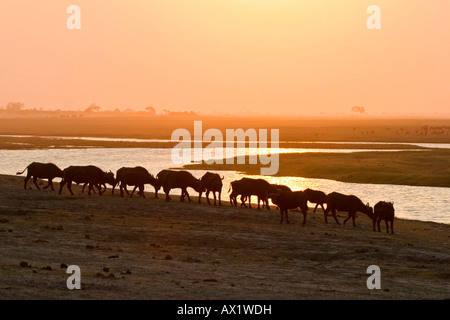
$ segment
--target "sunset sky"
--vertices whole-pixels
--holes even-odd
[[[22,101],[26,108],[70,109],[83,110],[93,103],[105,109],[154,107],[159,111],[166,109],[179,111],[192,110],[202,113],[273,114],[294,115],[311,114],[326,115],[349,113],[353,106],[364,106],[369,114],[450,114],[450,0],[344,0],[132,0],[128,1],[98,0],[0,0],[0,107],[11,101]],[[71,3],[81,7],[81,30],[68,30],[66,9]],[[374,4],[381,8],[381,30],[369,30],[366,25],[368,6]]]

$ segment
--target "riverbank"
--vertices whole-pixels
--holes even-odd
[[[50,191],[39,192],[30,184],[31,189],[23,190],[23,177],[0,175],[0,241],[3,245],[0,260],[0,296],[4,299],[250,299],[266,300],[295,299],[449,299],[450,225],[396,218],[394,226],[395,235],[386,234],[383,223],[381,233],[372,231],[372,224],[366,215],[358,214],[356,227],[324,223],[322,211],[308,213],[306,226],[301,226],[301,216],[296,212],[290,212],[290,225],[279,223],[279,212],[273,209],[270,212],[230,207],[227,198],[223,199],[224,206],[218,207],[195,203],[166,202],[148,193],[146,199],[113,197],[108,191],[104,196],[82,194],[77,186],[75,196],[69,196],[67,190],[60,196]],[[66,286],[67,275],[64,265],[80,266],[82,290],[68,290]],[[378,265],[381,270],[381,290],[368,290],[366,285],[368,265]],[[345,215],[339,215],[341,223]]]

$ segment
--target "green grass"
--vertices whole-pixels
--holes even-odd
[[[276,176],[294,176],[312,178],[330,179],[345,182],[404,185],[423,186],[450,187],[450,149],[432,149],[425,151],[372,152],[338,153],[314,153],[292,154],[280,154],[280,161],[279,170]],[[202,165],[186,165],[185,169],[202,169],[211,171],[218,170],[233,170],[253,175],[259,175],[261,165],[236,165],[215,165],[200,164]]]

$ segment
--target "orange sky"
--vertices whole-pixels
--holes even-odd
[[[334,114],[349,113],[352,106],[363,106],[371,114],[395,113],[408,114],[450,113],[450,0],[344,0],[137,0],[123,1],[101,0],[0,0],[0,107],[11,101],[25,102],[25,108],[84,109],[93,102],[104,108],[142,108],[152,105],[158,110],[193,110],[204,113],[286,114]],[[81,30],[68,30],[66,26],[66,9],[71,3],[81,7]],[[373,3],[381,7],[381,30],[368,30],[366,8]]]

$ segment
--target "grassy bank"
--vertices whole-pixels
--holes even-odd
[[[329,179],[346,182],[421,186],[450,187],[450,149],[433,149],[425,151],[372,152],[338,153],[315,153],[293,154],[280,154],[279,161],[279,170],[276,176],[294,176],[312,178]],[[259,175],[261,165],[235,164],[212,165],[200,164],[198,165],[186,165],[185,169],[214,171],[221,170],[234,170],[251,175]]]

